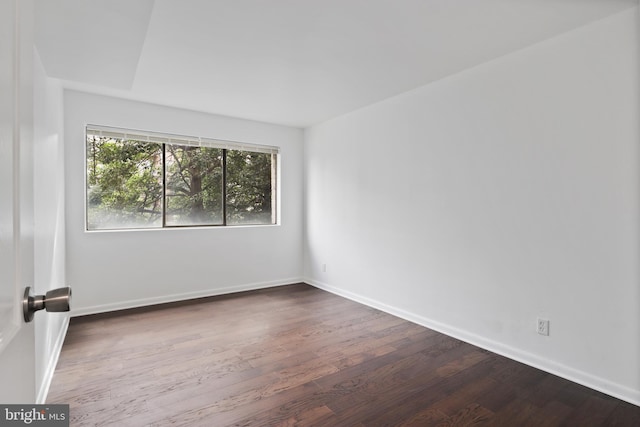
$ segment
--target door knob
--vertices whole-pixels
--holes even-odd
[[[48,312],[67,312],[70,310],[71,288],[67,287],[59,288],[48,291],[45,295],[32,296],[30,287],[26,287],[25,290],[22,304],[23,308],[23,313],[25,322],[32,322],[35,312],[44,309]]]

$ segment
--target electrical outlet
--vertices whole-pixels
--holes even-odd
[[[537,321],[537,333],[541,335],[548,336],[549,334],[549,320],[540,318],[538,318]]]
[[[327,266],[324,262],[322,265],[322,272],[326,272],[327,270]]]

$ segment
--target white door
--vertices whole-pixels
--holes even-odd
[[[32,90],[33,14],[31,1],[22,0],[0,0],[0,403],[35,403],[36,395],[35,373],[35,339],[33,323],[24,323],[20,306],[24,287],[33,284],[33,192],[32,129],[33,111]]]

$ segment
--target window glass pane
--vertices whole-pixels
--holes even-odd
[[[87,138],[87,229],[92,230],[103,229],[160,227],[162,223],[162,154],[160,144],[95,136],[88,133]]]
[[[214,148],[166,144],[166,225],[171,226],[194,225],[216,225],[223,224],[223,192],[222,149]]]
[[[237,150],[227,150],[227,175],[226,179],[227,187],[227,224],[231,225],[248,224],[275,224],[275,211],[274,207],[275,197],[275,155],[271,154]]]
[[[218,225],[273,224],[277,223],[277,176],[278,148],[204,139],[196,137],[184,137],[87,125],[86,132],[86,170],[87,230],[94,230]]]

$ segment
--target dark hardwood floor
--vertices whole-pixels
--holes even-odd
[[[303,284],[72,319],[49,394],[48,403],[70,403],[72,426],[296,426],[580,426],[640,426],[640,408],[376,310],[308,286]]]

